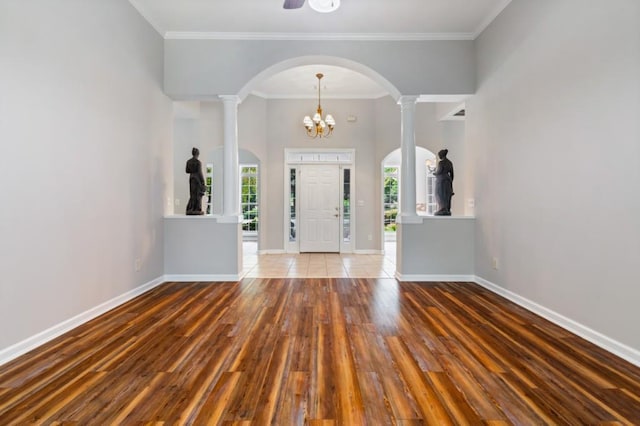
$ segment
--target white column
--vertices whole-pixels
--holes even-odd
[[[401,96],[398,103],[401,107],[401,168],[400,191],[400,215],[402,220],[417,216],[416,209],[416,161],[415,138],[415,116],[417,96]]]
[[[224,150],[223,173],[223,215],[226,217],[238,217],[240,214],[239,197],[239,164],[238,141],[238,112],[239,96],[220,96],[223,102],[224,108]]]

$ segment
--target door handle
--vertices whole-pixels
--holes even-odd
[[[337,218],[339,217],[339,214],[337,214],[333,215]]]

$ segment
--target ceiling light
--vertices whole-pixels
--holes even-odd
[[[318,80],[318,105],[316,113],[311,117],[307,115],[303,118],[303,123],[306,129],[308,136],[313,138],[320,137],[328,137],[331,135],[335,125],[335,120],[330,113],[323,118],[320,100],[321,80],[323,76],[322,72],[315,75]]]
[[[309,0],[309,6],[314,10],[321,13],[327,13],[332,12],[338,9],[340,5],[340,0]]]

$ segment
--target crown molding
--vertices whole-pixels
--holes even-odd
[[[334,40],[343,41],[446,41],[475,40],[511,2],[511,0],[503,0],[480,24],[473,32],[443,33],[282,33],[260,32],[218,32],[168,31],[139,0],[127,0],[152,27],[165,39],[204,40],[267,40],[284,41],[288,40],[305,41],[320,41],[325,40],[330,41]]]
[[[178,31],[168,31],[164,33],[164,38],[170,40],[252,40],[293,41],[439,41],[472,40],[475,38],[474,33],[272,33],[250,32],[200,32]]]

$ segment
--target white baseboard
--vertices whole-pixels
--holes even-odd
[[[413,281],[420,282],[474,282],[475,276],[471,275],[449,275],[427,274],[401,274],[396,271],[395,277],[398,281],[405,282]]]
[[[0,366],[16,358],[81,325],[118,306],[165,282],[164,277],[159,277],[123,294],[105,302],[54,326],[37,334],[4,349],[0,350]]]
[[[258,250],[258,255],[283,254],[301,254],[298,252],[287,252],[286,250],[278,249],[267,249],[265,250]],[[384,250],[375,250],[355,250],[352,252],[343,252],[339,254],[360,254],[358,255],[367,254],[373,254],[377,255],[380,254],[384,254]]]
[[[635,365],[640,367],[640,351],[623,344],[558,313],[517,294],[480,277],[476,276],[474,281],[485,288],[508,299],[509,300],[573,333]]]
[[[163,276],[166,282],[226,282],[230,281],[233,282],[241,280],[241,275],[237,274],[172,274]]]
[[[630,362],[636,366],[640,366],[640,351],[623,344],[515,293],[478,276],[462,275],[404,275],[396,273],[397,281],[475,282],[493,292],[498,294],[604,349]],[[166,275],[153,280],[58,324],[52,327],[0,351],[0,366],[53,339],[73,329],[118,306],[167,281],[182,282],[206,282],[239,281],[240,275]]]
[[[357,249],[353,251],[353,254],[364,255],[372,254],[373,255],[380,255],[384,254],[384,250],[377,250],[373,249],[361,250]]]

